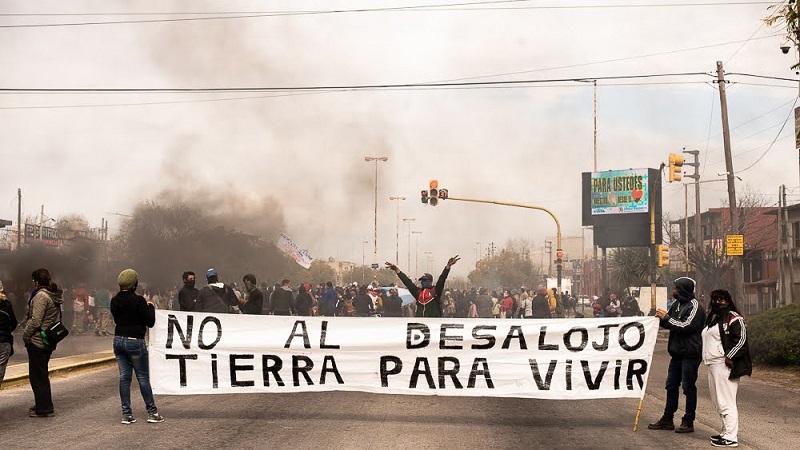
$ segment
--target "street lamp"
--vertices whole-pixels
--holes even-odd
[[[475,265],[477,271],[481,246],[481,242],[476,242],[476,260]]]
[[[375,161],[375,172],[374,195],[374,234],[373,238],[374,246],[373,263],[377,263],[377,201],[378,179],[378,161],[389,161],[387,156],[376,157],[370,156],[366,156],[364,161],[370,162]]]
[[[364,268],[365,264],[365,245],[369,243],[369,241],[368,240],[364,240],[363,242],[362,240],[362,266],[361,270],[362,274],[362,285],[365,281],[365,272]]]
[[[416,220],[414,219],[416,218],[403,218],[404,223],[405,221],[409,222],[408,225],[408,231],[407,252],[407,266],[410,271],[410,252],[411,230],[411,222]]]
[[[433,252],[427,251],[425,252],[424,252],[426,256],[426,272],[429,273],[431,272],[431,262],[433,258],[432,253]]]
[[[397,218],[396,225],[396,254],[395,263],[399,262],[399,227],[400,223],[399,210],[400,201],[406,200],[406,197],[402,196],[390,196],[388,200],[396,200],[396,220]]]
[[[415,242],[415,273],[419,274],[418,265],[418,247],[419,235],[422,234],[422,231],[412,231],[412,233],[416,235]]]

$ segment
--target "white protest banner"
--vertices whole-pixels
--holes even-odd
[[[153,391],[159,394],[192,394],[278,392],[349,391],[393,394],[512,397],[554,399],[641,398],[645,392],[659,324],[654,317],[513,320],[489,319],[306,317],[212,314],[157,310],[156,323],[149,334],[150,374]]]
[[[302,249],[298,246],[285,234],[281,233],[278,238],[276,246],[295,260],[298,264],[307,269],[309,268],[314,259],[306,250]]]

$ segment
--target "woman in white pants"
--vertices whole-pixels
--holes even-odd
[[[715,290],[710,293],[711,303],[702,334],[703,344],[703,362],[707,365],[710,397],[722,419],[722,428],[720,434],[711,437],[711,445],[718,447],[738,447],[738,411],[736,400],[740,376],[751,375],[752,365],[749,353],[745,323],[729,292],[725,290]]]

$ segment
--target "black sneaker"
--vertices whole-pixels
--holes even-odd
[[[148,423],[159,423],[164,421],[164,417],[157,413],[155,414],[150,414],[147,420]]]
[[[713,441],[721,439],[723,437],[719,434],[718,434],[710,437],[710,440]]]
[[[122,424],[131,424],[136,422],[136,420],[134,417],[130,416],[123,416],[121,423]]]
[[[656,422],[648,425],[648,429],[655,430],[676,430],[674,425],[673,420],[665,417],[662,417]]]
[[[738,443],[735,441],[728,440],[723,438],[721,438],[717,440],[712,440],[711,445],[717,447],[738,447]]]
[[[53,417],[55,416],[54,412],[41,413],[37,413],[34,408],[34,410],[29,410],[29,417]]]

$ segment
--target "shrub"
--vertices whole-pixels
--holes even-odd
[[[770,310],[747,320],[747,332],[751,355],[752,359],[756,362],[782,366],[789,365],[800,366],[800,304],[792,304],[785,307]]]

